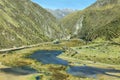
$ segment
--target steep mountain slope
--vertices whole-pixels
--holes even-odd
[[[56,9],[54,10],[50,9],[46,9],[51,13],[58,19],[60,19],[71,13],[75,12],[77,10],[69,9]]]
[[[119,5],[120,4],[120,0],[97,0],[97,2],[96,2],[91,6],[89,7],[95,8],[106,7],[110,6]]]
[[[29,0],[0,0],[0,48],[4,48],[15,47],[25,45],[32,44],[36,44],[40,42],[47,41],[50,39],[55,37],[55,36],[56,31],[58,34],[59,27],[57,27],[56,23],[56,19],[51,15],[52,14],[46,11],[46,10],[34,3]]]
[[[74,13],[67,16],[61,21],[61,25],[66,28],[67,28],[69,33],[71,33],[71,36],[76,36],[83,39],[87,40],[91,40],[90,41],[99,37],[101,38],[105,37],[104,38],[108,40],[113,40],[111,39],[116,38],[120,36],[120,11],[119,11],[120,9],[119,0],[97,0],[97,2],[92,5],[84,10],[83,11],[79,11]]]

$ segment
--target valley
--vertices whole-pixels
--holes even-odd
[[[55,9],[53,10],[48,8],[44,8],[40,5],[36,3],[31,0],[0,0],[0,80],[120,80],[120,14],[120,0],[98,0],[94,3],[82,10],[76,10],[67,8],[63,9]]]
[[[101,48],[105,47],[105,43],[108,44],[112,44],[108,42],[100,43],[97,42],[93,44],[90,43],[86,45],[86,44],[81,43],[81,41],[79,40],[71,40],[69,41],[60,41],[60,43],[58,44],[50,43],[41,45],[36,47],[20,50],[9,52],[6,54],[0,54],[0,60],[1,64],[0,66],[2,67],[0,74],[3,75],[0,79],[5,80],[6,76],[12,76],[11,80],[13,79],[16,80],[20,80],[23,78],[26,80],[35,80],[36,75],[37,76],[40,76],[42,80],[55,80],[59,77],[60,77],[59,80],[64,80],[62,79],[69,80],[73,80],[71,79],[78,80],[97,80],[95,79],[104,80],[108,80],[106,79],[113,80],[119,80],[120,76],[120,68],[119,64],[120,62],[119,57],[119,53],[120,51],[116,47],[120,48],[120,46],[118,45],[110,45],[111,50],[112,49],[109,53],[106,49],[104,54],[102,54],[102,50],[104,49],[93,49],[97,46],[100,48]],[[32,71],[31,68],[33,69],[33,72],[27,73],[26,75],[22,75],[20,74],[24,74],[25,71],[30,72],[28,71]],[[20,77],[18,78],[16,78],[16,74],[15,76],[12,72],[16,72],[17,75],[18,73]],[[6,73],[6,70],[4,69],[8,68],[6,66],[10,66]],[[116,53],[114,55],[110,53],[112,51]],[[57,55],[58,59],[53,56],[54,54]],[[35,58],[27,57],[31,55],[35,56],[33,57]],[[58,56],[57,52],[59,53],[60,50],[60,54]],[[27,66],[26,67],[28,68],[21,68],[23,67]],[[64,62],[64,60],[68,62],[69,63]],[[67,74],[66,70],[69,70]],[[73,71],[69,73],[72,69]],[[61,51],[63,51],[62,53],[61,55]],[[5,66],[1,66],[3,65],[7,65]],[[9,70],[10,68],[10,72],[8,72]],[[108,48],[110,47],[108,46],[107,46]],[[36,54],[36,55],[33,54],[37,53]],[[2,71],[3,68],[4,71]],[[95,55],[100,55],[98,56]],[[62,66],[61,64],[62,61]],[[64,76],[62,77],[59,76]],[[78,44],[79,42],[79,46]],[[76,71],[77,69],[77,73]]]

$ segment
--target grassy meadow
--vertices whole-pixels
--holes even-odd
[[[35,60],[29,58],[28,56],[35,52],[35,51],[42,50],[64,50],[64,53],[58,56],[58,57],[68,61],[69,63],[69,65],[79,66],[83,66],[85,63],[87,66],[98,67],[98,68],[113,69],[120,70],[120,61],[119,57],[120,53],[119,47],[120,49],[120,45],[117,45],[110,42],[94,42],[86,44],[85,43],[80,41],[81,40],[72,40],[68,41],[60,41],[60,43],[59,44],[55,44],[51,43],[40,45],[36,47],[24,49],[22,50],[14,51],[6,53],[1,53],[0,56],[0,63],[1,61],[0,68],[0,80],[6,80],[6,78],[12,77],[8,80],[35,80],[36,75],[37,76],[40,76],[41,80],[97,80],[93,78],[88,78],[76,77],[66,73],[67,66],[51,64],[42,64],[42,63]],[[31,68],[35,70],[37,72],[32,72],[28,73],[25,75],[19,74],[15,75],[14,72],[21,73],[23,73],[21,69],[22,69],[23,66],[26,66]],[[115,77],[101,74],[99,75],[98,76],[99,80],[120,80],[118,77]],[[120,73],[109,73],[118,76],[120,76]],[[9,68],[8,71],[11,70],[11,72],[6,72],[6,70],[1,71],[3,70],[1,69],[6,69]]]

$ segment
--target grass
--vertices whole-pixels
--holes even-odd
[[[37,44],[41,42],[44,42],[51,41],[51,38],[55,38],[56,36],[56,32],[57,34],[60,29],[61,28],[57,27],[57,26],[55,17],[48,12],[44,9],[35,3],[29,0],[24,1],[10,0],[2,1],[4,0],[0,1],[0,8],[1,6],[0,13],[0,30],[1,34],[0,35],[0,49],[7,48],[17,47],[25,45]],[[52,37],[53,36],[55,37]]]
[[[14,75],[9,75],[6,73],[0,72],[1,75],[3,75],[3,77],[0,77],[1,80],[4,80],[5,76],[6,75],[13,77],[13,79],[11,78],[12,80],[16,80],[16,77],[17,79],[18,80],[35,80],[35,77],[39,75],[41,76],[42,80],[75,80],[95,80],[90,78],[85,78],[75,77],[71,75],[66,73],[65,71],[67,67],[60,65],[48,64],[44,65],[41,63],[35,60],[29,59],[28,56],[34,52],[38,50],[60,50],[64,49],[61,47],[66,46],[71,46],[72,50],[74,50],[78,52],[77,55],[72,55],[68,53],[61,54],[59,57],[69,61],[71,65],[77,65],[82,66],[80,65],[86,64],[90,66],[105,68],[111,68],[120,69],[119,64],[112,64],[108,62],[102,63],[99,61],[98,57],[101,59],[106,58],[108,57],[106,51],[103,55],[101,51],[103,48],[107,46],[107,49],[109,49],[109,50],[105,50],[110,52],[112,51],[117,54],[113,56],[112,57],[112,60],[115,56],[116,57],[120,54],[115,52],[118,52],[119,50],[119,46],[117,45],[108,44],[103,46],[103,43],[97,43],[91,44],[91,43],[87,45],[81,44],[81,42],[74,40],[70,41],[61,41],[61,43],[59,44],[52,44],[52,43],[41,45],[37,47],[30,48],[17,51],[9,52],[7,53],[9,54],[0,54],[0,62],[2,62],[2,65],[7,65],[2,67],[4,68],[7,66],[8,67],[15,67],[28,66],[37,70],[40,73],[38,73],[27,75],[22,76],[18,77],[18,78]],[[101,77],[100,75],[100,80],[104,80],[108,79],[111,80],[111,79],[115,80],[119,80],[118,78],[110,77],[102,75]],[[97,53],[93,53],[92,49],[94,49],[94,47],[96,51],[93,51]],[[120,74],[113,73],[111,74],[119,75],[120,75]],[[96,56],[96,59],[95,59],[93,57],[94,57],[95,54]],[[99,53],[100,55],[101,56],[97,56]],[[91,56],[91,60],[87,59],[90,58]],[[110,57],[110,54],[112,55],[114,55],[110,53],[109,54]],[[76,42],[77,48],[75,45]],[[109,63],[110,64],[105,64],[105,63]],[[95,60],[96,62],[95,64],[94,61]],[[94,60],[93,61],[92,58],[93,58],[94,59]],[[88,56],[87,58],[85,57]],[[110,49],[111,51],[109,51]],[[80,63],[82,64],[79,64]]]
[[[120,48],[119,50],[120,46],[120,45],[112,44],[108,42],[104,43],[97,43],[89,44],[84,46],[72,47],[72,49],[78,52],[78,54],[74,54],[74,53],[67,51],[69,52],[65,52],[67,53],[62,55],[64,55],[76,58],[76,59],[87,60],[94,61],[95,62],[99,62],[111,64],[120,64]]]
[[[28,75],[23,75],[25,76],[18,77],[18,80],[22,80],[20,79],[25,80],[23,79],[28,80],[26,79],[31,80],[35,80],[35,78],[37,75],[41,75],[42,73],[43,78],[43,80],[47,80],[47,78],[48,78],[52,79],[54,76],[55,80],[56,80],[57,76],[58,78],[59,76],[60,75],[63,76],[68,74],[62,73],[58,70],[60,69],[62,72],[61,66],[57,65],[51,65],[47,64],[49,65],[44,65],[39,62],[38,62],[35,60],[29,59],[28,56],[38,50],[58,50],[56,49],[60,50],[61,48],[62,47],[57,45],[51,44],[44,44],[46,45],[41,45],[38,47],[30,48],[17,51],[9,52],[7,54],[3,53],[3,55],[1,52],[0,57],[0,62],[3,64],[1,65],[5,65],[9,67],[13,67],[13,68],[15,67],[28,66],[35,69],[39,72],[43,72],[41,73]],[[5,76],[8,76],[6,75],[10,76],[10,75],[6,74],[2,72],[0,72],[1,75],[2,73],[3,77],[0,77],[1,80],[4,80]],[[12,78],[13,76],[13,80],[16,80],[17,78],[17,77],[11,74],[11,76]],[[6,68],[7,67],[3,66],[2,68]],[[51,71],[52,66],[53,68]],[[56,74],[57,74],[59,75],[55,75]],[[64,69],[64,66],[63,67]],[[54,72],[55,71],[57,72]]]
[[[98,68],[115,69],[120,70],[120,61],[119,57],[120,53],[119,47],[120,49],[120,45],[110,44],[112,43],[106,42],[102,43],[99,42],[95,43],[94,43],[82,46],[72,47],[71,48],[79,53],[75,53],[71,51],[69,51],[69,50],[65,52],[66,53],[60,55],[59,58],[61,58],[68,61],[71,64],[69,65],[83,66],[85,63],[87,66],[98,67]],[[119,78],[112,77],[104,75],[100,75],[100,77],[98,74],[99,80],[120,80]],[[112,74],[120,76],[120,73],[109,73]],[[86,79],[81,79],[84,80],[88,80]],[[89,78],[87,79],[89,80]]]
[[[92,5],[92,7],[88,7],[88,8],[81,11],[78,11],[71,14],[67,16],[61,20],[61,26],[67,29],[66,33],[67,32],[72,35],[74,36],[75,29],[77,26],[75,25],[79,23],[77,22],[83,18],[83,22],[82,20],[79,24],[82,24],[82,28],[80,28],[78,33],[77,36],[78,37],[83,39],[87,41],[89,41],[90,39],[90,41],[100,37],[105,37],[105,40],[110,40],[112,39],[120,36],[119,32],[120,30],[120,23],[119,25],[120,19],[120,15],[119,17],[120,12],[119,10],[120,6],[118,2],[118,4],[113,3],[111,4],[115,4],[114,6],[112,5],[108,2],[108,4],[106,3],[105,7],[101,7],[103,6],[97,8],[95,5],[99,6],[95,3],[96,4]],[[116,2],[115,0],[112,2]],[[102,2],[104,2],[103,0]],[[79,27],[81,27],[80,25]]]

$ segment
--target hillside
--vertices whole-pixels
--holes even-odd
[[[3,48],[9,48],[16,47],[24,45],[36,44],[41,42],[48,41],[52,38],[55,38],[56,34],[55,35],[56,31],[58,34],[59,27],[57,27],[55,16],[54,18],[51,14],[52,13],[50,13],[38,5],[34,3],[30,0],[0,0],[0,49]]]
[[[83,11],[79,11],[71,14],[67,16],[63,19],[61,21],[61,25],[66,28],[69,34],[71,34],[71,38],[73,35],[73,37],[77,36],[79,38],[84,39],[89,41],[93,40],[97,38],[103,38],[107,40],[111,40],[115,38],[120,37],[120,10],[119,12],[120,7],[119,3],[120,1],[118,0],[97,0],[97,2],[92,5],[84,10]]]
[[[119,5],[120,4],[120,0],[97,0],[97,2],[96,2],[92,5],[89,7],[95,8],[106,7],[110,6]]]

